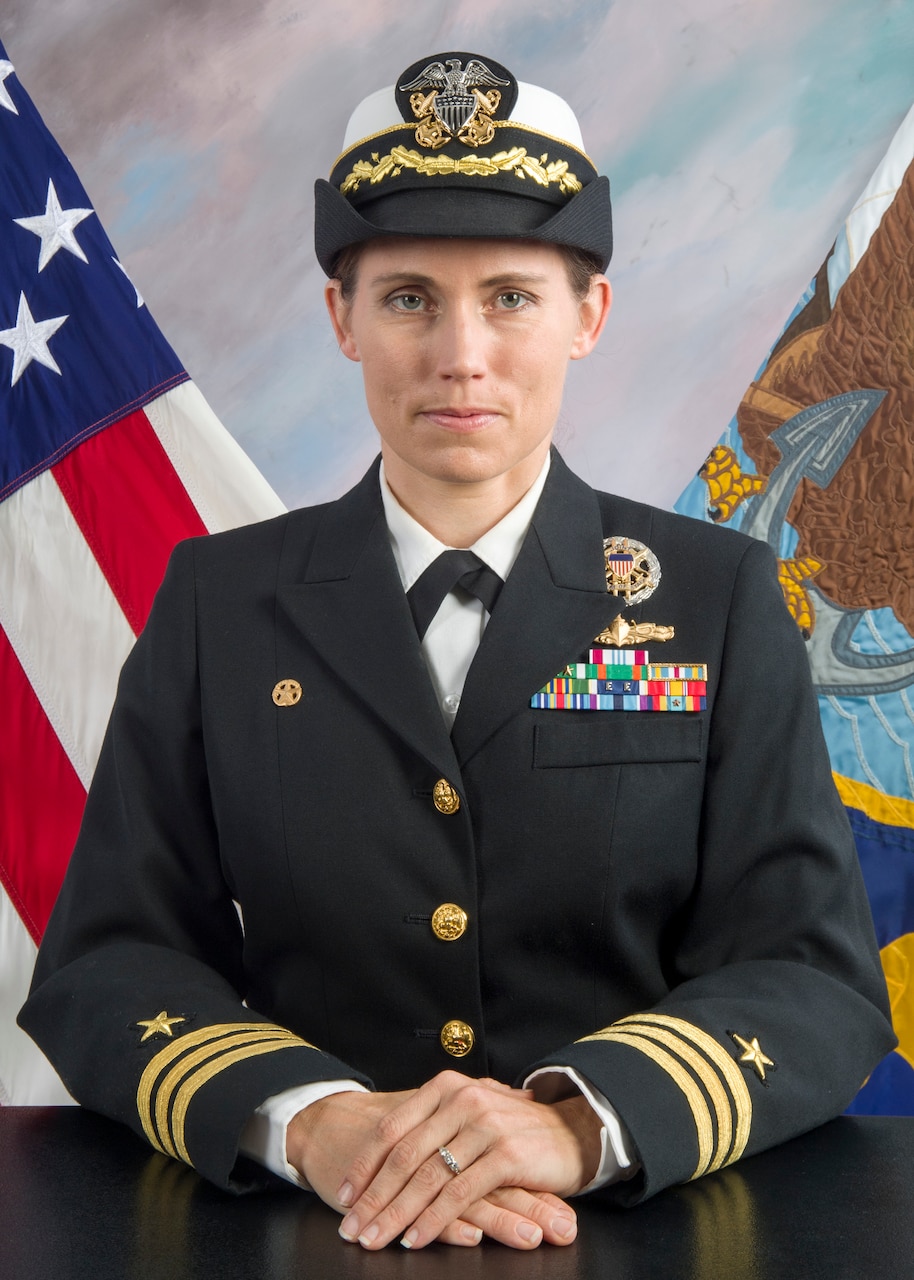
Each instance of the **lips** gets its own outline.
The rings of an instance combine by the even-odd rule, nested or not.
[[[423,410],[422,416],[439,426],[452,431],[466,433],[481,430],[490,425],[501,416],[498,410],[487,407],[455,407],[445,406]]]

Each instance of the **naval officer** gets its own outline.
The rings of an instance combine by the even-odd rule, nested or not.
[[[705,1175],[838,1114],[893,1040],[879,962],[849,830],[833,787],[800,638],[782,605],[771,558],[761,543],[590,490],[551,448],[568,362],[590,354],[610,312],[609,182],[594,171],[570,108],[488,56],[454,50],[420,59],[356,109],[329,181],[316,184],[316,247],[339,348],[360,367],[382,457],[355,489],[336,502],[179,547],[122,679],[80,836],[21,1017],[80,1102],[127,1122],[153,1146],[232,1190],[259,1184],[263,1167],[313,1189],[341,1214],[341,1235],[365,1248],[476,1243],[485,1235],[521,1249],[573,1241],[577,1225],[568,1197],[587,1190],[631,1204],[671,1183]]]

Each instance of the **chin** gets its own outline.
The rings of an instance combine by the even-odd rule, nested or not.
[[[442,461],[439,466],[430,470],[429,474],[433,474],[439,481],[460,484],[480,483],[493,480],[511,470],[511,466],[505,466],[484,457],[464,455]]]

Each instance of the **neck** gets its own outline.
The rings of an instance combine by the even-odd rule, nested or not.
[[[540,473],[545,457],[543,450],[504,474],[480,480],[449,480],[417,473],[384,452],[384,466],[387,483],[400,505],[420,524],[441,542],[454,548],[466,548],[471,546],[510,512],[525,495]]]

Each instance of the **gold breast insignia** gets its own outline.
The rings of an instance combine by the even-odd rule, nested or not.
[[[634,623],[625,620],[620,613],[607,628],[595,637],[594,643],[598,645],[610,645],[621,648],[638,645],[653,641],[664,642],[673,638],[675,634],[674,627],[645,622]]]
[[[604,540],[605,573],[607,590],[613,596],[622,597],[631,605],[644,601],[653,594],[661,580],[661,569],[657,556],[644,544],[634,539],[621,536],[614,536]]]

